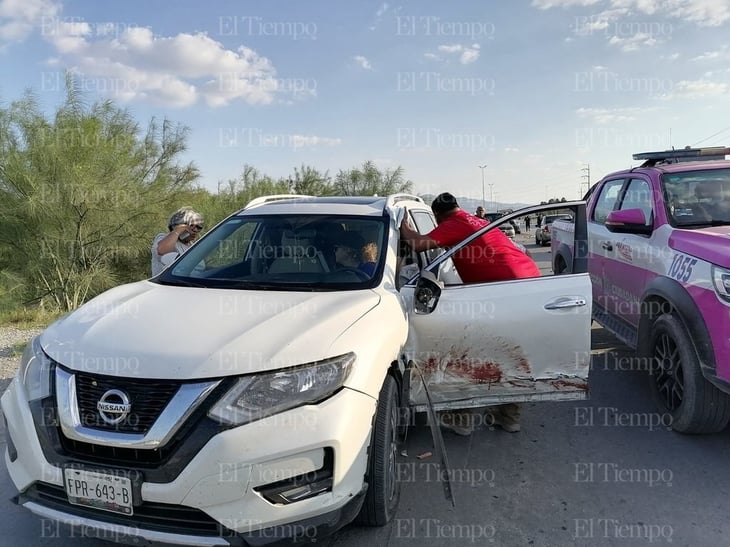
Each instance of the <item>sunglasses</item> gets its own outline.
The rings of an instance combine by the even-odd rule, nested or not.
[[[194,228],[198,230],[202,230],[204,227],[203,225],[199,224],[194,224],[190,226],[192,227],[190,228]]]

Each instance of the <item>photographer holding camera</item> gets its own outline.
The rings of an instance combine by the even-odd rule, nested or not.
[[[181,254],[188,250],[196,238],[204,228],[203,216],[189,207],[182,207],[171,215],[168,224],[169,233],[159,233],[154,238],[151,250],[151,268],[153,277],[162,272],[167,265],[162,260],[163,255],[174,253]]]

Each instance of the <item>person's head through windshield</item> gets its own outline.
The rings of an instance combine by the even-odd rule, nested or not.
[[[480,218],[485,218],[485,211],[483,207],[482,206],[478,206],[476,210],[476,216]]]
[[[345,267],[357,268],[360,263],[360,252],[363,246],[363,241],[361,237],[353,232],[345,232],[340,236],[339,240],[335,245],[335,258],[338,265]]]

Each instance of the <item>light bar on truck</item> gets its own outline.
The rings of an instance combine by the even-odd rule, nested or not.
[[[653,152],[638,153],[633,155],[633,160],[646,160],[640,167],[650,167],[660,163],[674,163],[686,161],[705,161],[724,160],[726,155],[730,155],[730,148],[726,147],[715,147],[695,148],[687,147],[682,149]]]

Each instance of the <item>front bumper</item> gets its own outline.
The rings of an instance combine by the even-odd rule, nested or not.
[[[24,494],[17,495],[13,501],[43,519],[44,533],[52,532],[54,538],[60,536],[59,527],[67,529],[69,537],[79,537],[94,538],[117,543],[145,545],[170,544],[184,546],[235,546],[244,547],[273,546],[281,544],[304,543],[311,543],[331,535],[354,519],[360,510],[364,499],[365,489],[341,508],[309,519],[267,528],[247,533],[235,533],[221,528],[217,535],[169,532],[157,530],[127,523],[118,523],[96,519],[91,509],[88,516],[68,513],[61,509],[57,509],[47,502],[42,504]]]
[[[302,407],[216,434],[198,453],[173,481],[165,483],[142,482],[134,515],[126,516],[69,504],[65,496],[62,467],[49,463],[38,439],[30,410],[23,391],[14,379],[0,401],[7,421],[8,447],[14,447],[15,457],[6,449],[5,460],[13,483],[21,493],[17,502],[39,515],[72,525],[89,526],[104,535],[110,529],[147,540],[187,545],[198,544],[225,545],[239,537],[262,535],[265,543],[257,542],[255,537],[246,540],[252,545],[267,545],[270,539],[288,531],[310,541],[305,535],[315,528],[293,527],[293,523],[315,523],[305,525],[332,532],[355,516],[361,502],[372,421],[377,402],[371,397],[346,388],[321,404]],[[309,498],[286,504],[269,502],[259,490],[266,485],[313,473],[322,467],[326,451],[332,454],[332,486],[330,490]],[[205,531],[185,526],[197,520],[209,522]],[[161,517],[153,521],[146,520],[145,512],[157,508]],[[168,522],[165,515],[172,512],[181,515],[180,520]],[[82,464],[90,470],[104,470],[102,465]],[[220,539],[221,532],[230,535],[224,540]],[[144,475],[145,469],[136,470]]]

